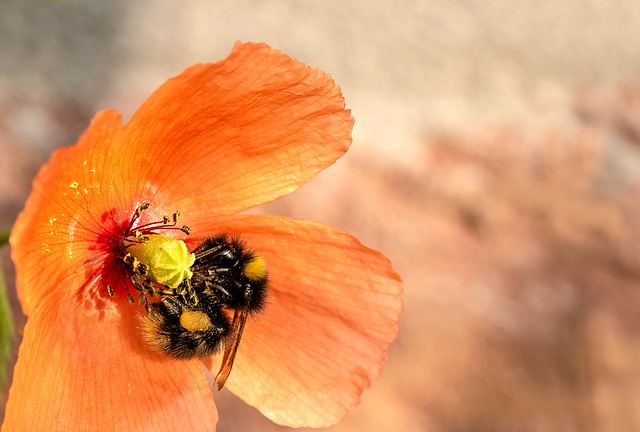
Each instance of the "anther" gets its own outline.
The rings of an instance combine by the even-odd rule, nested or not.
[[[148,265],[147,265],[143,263],[138,263],[135,269],[140,275],[146,275],[148,272]]]

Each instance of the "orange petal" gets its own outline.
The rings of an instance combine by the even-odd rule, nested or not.
[[[112,209],[120,191],[113,186],[113,171],[109,165],[118,165],[120,160],[109,156],[106,151],[113,143],[121,126],[121,117],[116,111],[104,111],[96,115],[90,127],[75,146],[60,149],[53,154],[49,162],[43,166],[34,181],[33,188],[23,211],[18,217],[11,234],[12,257],[16,266],[18,294],[25,314],[29,314],[37,302],[51,291],[58,289],[77,288],[86,283],[89,270],[96,263],[88,261],[100,255],[95,249],[100,236],[99,231],[110,223],[104,217],[105,211]]]
[[[256,215],[217,221],[216,229],[240,233],[247,243],[266,259],[268,271],[270,292],[265,313],[248,321],[232,373],[226,385],[232,391],[276,423],[292,426],[326,426],[337,422],[348,410],[358,403],[360,395],[378,375],[389,345],[395,337],[402,307],[400,279],[384,256],[364,246],[351,236],[321,224],[269,216]],[[217,365],[213,365],[212,372],[217,373]]]
[[[291,192],[342,156],[350,145],[353,120],[345,106],[340,90],[329,76],[317,69],[310,68],[263,44],[237,44],[229,57],[217,63],[192,66],[157,89],[139,109],[125,127],[122,142],[123,150],[131,155],[128,163],[140,178],[154,183],[159,194],[169,194],[170,201],[186,215],[185,209],[199,209],[203,213],[232,213],[264,203]],[[198,218],[194,212],[189,217]]]
[[[59,300],[51,296],[35,309],[26,325],[6,409],[2,432],[75,431],[214,431],[217,420],[217,413],[208,382],[201,364],[196,361],[176,362],[154,355],[132,334],[137,334],[136,322],[131,312],[120,311],[112,301],[97,308],[90,299],[81,301],[67,296]],[[132,308],[126,304],[121,308]]]

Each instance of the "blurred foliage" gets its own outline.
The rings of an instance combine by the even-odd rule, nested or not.
[[[15,330],[13,322],[13,317],[7,295],[6,286],[4,280],[4,274],[0,266],[0,388],[4,389],[7,383],[8,369],[12,360],[11,349],[15,336]],[[0,244],[6,243],[3,237]]]

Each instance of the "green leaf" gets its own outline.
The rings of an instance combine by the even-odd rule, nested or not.
[[[9,240],[10,231],[6,231],[4,232],[0,232],[0,246],[7,244]]]
[[[4,276],[1,266],[0,267],[0,388],[5,389],[7,382],[7,373],[12,361],[12,349],[15,336],[15,330],[13,318],[10,305],[8,300]]]

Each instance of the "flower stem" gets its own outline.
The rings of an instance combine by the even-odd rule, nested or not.
[[[5,232],[0,232],[0,246],[2,246],[8,243],[9,238],[10,234],[10,231],[3,231]]]

